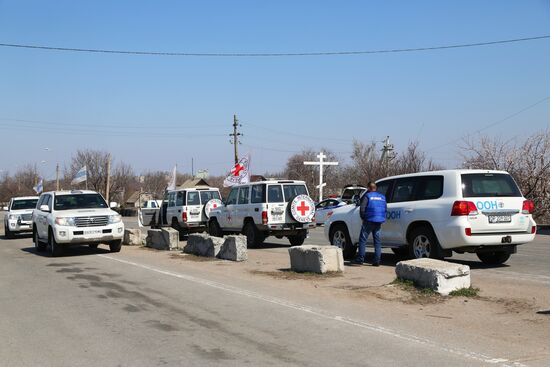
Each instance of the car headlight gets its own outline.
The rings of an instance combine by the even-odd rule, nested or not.
[[[110,215],[109,218],[109,224],[114,224],[118,223],[122,221],[122,219],[121,215],[117,215],[119,214],[115,215]]]
[[[58,217],[54,220],[57,225],[64,226],[75,226],[75,218],[73,217]]]
[[[17,220],[19,217],[19,215],[14,214],[10,214],[8,217],[9,220]]]

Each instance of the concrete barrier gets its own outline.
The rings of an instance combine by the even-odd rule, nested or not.
[[[161,229],[148,229],[146,241],[146,246],[160,250],[174,250],[179,248],[179,232],[172,228],[163,228]]]
[[[143,242],[143,238],[141,230],[139,228],[135,229],[125,229],[124,233],[123,242],[124,245],[133,246],[141,246]]]
[[[443,295],[447,295],[452,291],[464,288],[469,288],[471,284],[470,277],[470,268],[466,265],[457,264],[439,260],[425,258],[421,259],[417,259],[398,262],[395,269],[397,277],[403,279],[412,281],[418,286],[431,289]]]
[[[340,248],[333,246],[325,246],[303,245],[289,248],[290,261],[292,270],[298,272],[311,272],[315,273],[340,272],[344,272],[344,261],[342,251]]]
[[[223,237],[224,241],[218,256],[221,259],[229,260],[234,261],[247,261],[247,240],[245,236],[239,235],[230,235]]]

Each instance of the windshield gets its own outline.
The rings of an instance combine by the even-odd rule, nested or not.
[[[308,195],[307,190],[305,185],[283,185],[284,194],[286,202],[290,202],[293,198],[299,195]]]
[[[38,199],[22,199],[20,200],[14,200],[11,206],[11,210],[35,209]]]
[[[202,204],[206,204],[209,201],[213,199],[220,199],[220,195],[218,191],[201,191],[200,194]]]
[[[487,174],[465,174],[461,175],[462,179],[462,185],[463,197],[522,197],[521,193],[515,182],[509,174],[493,174],[489,173]]]
[[[61,195],[55,197],[54,209],[58,210],[89,209],[104,208],[108,207],[104,199],[98,194],[73,194],[69,195]]]

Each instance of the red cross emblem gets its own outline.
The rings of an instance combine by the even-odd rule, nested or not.
[[[305,201],[301,201],[301,204],[296,209],[301,212],[301,215],[304,216],[306,215],[306,212],[310,210],[310,207],[306,205]]]
[[[236,176],[240,176],[239,175],[242,170],[244,170],[244,166],[242,164],[238,163],[239,164],[236,164],[232,171],[233,176],[238,177]]]
[[[213,205],[213,208],[217,208],[217,204],[215,202]]]

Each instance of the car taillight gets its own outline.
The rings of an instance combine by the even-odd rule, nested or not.
[[[471,228],[465,228],[465,232],[466,236],[470,236],[472,235],[472,231]]]
[[[268,223],[268,215],[267,211],[262,211],[262,224],[265,225]]]
[[[478,214],[478,211],[476,206],[473,202],[469,201],[455,201],[452,208],[451,216],[466,216],[472,214]]]
[[[184,223],[187,222],[187,214],[188,213],[184,212],[182,214],[182,220]]]
[[[525,214],[532,214],[534,211],[534,202],[530,200],[525,200],[524,202],[523,200],[522,213]]]
[[[536,226],[532,226],[531,233],[531,234],[535,234],[537,229],[537,227]]]

